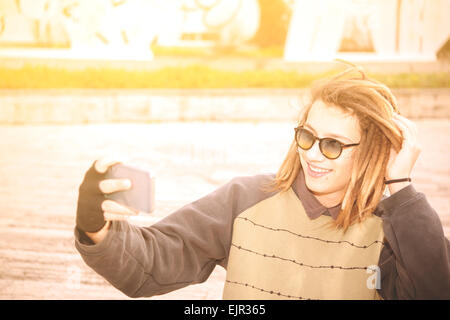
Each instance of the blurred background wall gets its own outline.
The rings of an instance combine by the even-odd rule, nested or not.
[[[305,0],[229,0],[225,1],[209,0],[95,0],[0,0],[0,46],[29,47],[69,47],[74,49],[106,47],[131,51],[141,50],[151,56],[151,45],[170,46],[211,46],[230,47],[252,44],[262,45],[284,45],[284,58],[289,61],[328,59],[339,53],[349,52],[368,53],[370,59],[402,59],[435,60],[437,53],[449,39],[450,29],[447,19],[450,9],[450,0],[342,0],[338,1],[328,0],[309,1]]]
[[[368,58],[387,60],[393,59],[402,60],[436,60],[436,54],[449,38],[450,28],[446,18],[450,10],[450,2],[446,0],[427,1],[421,0],[349,0],[339,1],[319,0],[317,1],[296,1],[292,20],[286,45],[285,58],[289,60],[298,60],[317,57],[324,58],[332,58],[336,52],[361,52],[370,53]]]

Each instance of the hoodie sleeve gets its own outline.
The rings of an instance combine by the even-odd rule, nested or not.
[[[93,244],[79,230],[75,228],[75,245],[85,263],[115,287],[130,297],[146,297],[163,294],[192,284],[204,282],[218,264],[226,268],[232,233],[232,226],[234,219],[240,212],[272,195],[260,190],[261,183],[268,180],[271,175],[258,175],[250,177],[237,177],[208,195],[179,209],[150,227],[138,227],[123,221],[114,221],[105,238],[99,243]]]
[[[438,215],[428,202],[424,194],[416,191],[413,185],[409,185],[380,202],[379,209],[381,210],[386,244],[381,253],[380,257],[381,287],[378,291],[383,299],[450,299],[450,243],[444,234],[442,225]]]

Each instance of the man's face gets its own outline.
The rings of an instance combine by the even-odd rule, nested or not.
[[[301,163],[305,175],[305,179],[308,189],[316,195],[336,194],[338,196],[343,196],[350,179],[354,161],[355,149],[359,146],[355,146],[343,149],[341,155],[336,159],[332,160],[325,157],[321,152],[319,148],[319,142],[317,139],[314,144],[309,150],[305,150],[298,148]],[[341,109],[335,106],[325,104],[320,100],[316,100],[310,110],[304,127],[311,132],[317,137],[322,138],[329,137],[337,140],[345,144],[359,143],[361,138],[359,122],[356,116],[346,113]]]

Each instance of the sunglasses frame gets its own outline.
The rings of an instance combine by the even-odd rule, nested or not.
[[[322,138],[320,138],[316,136],[310,131],[302,126],[297,126],[299,127],[294,128],[295,132],[295,140],[297,144],[297,146],[303,150],[308,150],[312,148],[318,139],[319,143],[319,148],[321,152],[327,159],[334,160],[340,157],[344,148],[346,148],[359,145],[361,143],[345,144],[333,138],[328,137]],[[326,155],[322,149],[322,141],[324,141],[325,140],[331,140],[335,141],[339,144],[341,148],[339,153],[335,158],[331,158]],[[311,134],[314,139],[314,140],[311,146],[307,149],[302,148],[299,143],[297,138],[299,130],[304,130]]]

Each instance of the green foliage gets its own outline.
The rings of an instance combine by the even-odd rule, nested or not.
[[[260,48],[252,46],[241,46],[232,48],[229,52],[220,51],[221,47],[165,47],[156,45],[152,47],[152,51],[155,57],[175,57],[206,58],[225,57],[246,58],[279,58],[283,57],[284,48],[280,46],[275,46]]]
[[[152,71],[142,71],[107,68],[94,68],[82,70],[70,70],[41,66],[28,66],[18,69],[0,68],[0,88],[9,89],[70,88],[119,89],[130,89],[141,88],[145,89],[158,88],[190,88],[194,89],[203,88],[301,88],[308,87],[315,80],[331,76],[337,73],[337,69],[319,73],[300,73],[293,71],[271,70],[251,70],[239,72],[213,69],[209,67],[198,65],[193,65],[186,67],[168,67]],[[429,88],[437,87],[450,88],[450,75],[445,72],[424,74],[413,73],[395,74],[369,74],[367,75],[382,82],[391,88]]]

